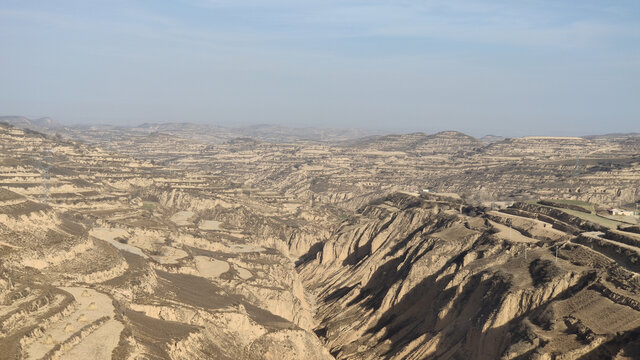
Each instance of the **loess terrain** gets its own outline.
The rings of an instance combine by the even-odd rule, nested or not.
[[[280,128],[226,131],[175,124],[131,128],[37,129],[46,132],[60,132],[59,137],[0,123],[0,359],[620,359],[640,359],[640,229],[637,216],[610,216],[608,207],[634,208],[640,194],[640,135],[616,135],[576,138],[478,139],[456,132],[359,137],[343,132],[288,133]]]

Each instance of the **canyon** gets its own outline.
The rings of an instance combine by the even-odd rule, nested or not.
[[[599,359],[636,359],[640,357],[640,234],[637,215],[611,215],[611,207],[635,212],[640,193],[640,135],[631,134],[573,137],[476,138],[454,131],[397,135],[365,134],[357,131],[289,132],[284,129],[223,130],[175,124],[112,128],[80,128],[53,126],[43,119],[33,131],[26,123],[0,124],[0,352],[3,359]]]

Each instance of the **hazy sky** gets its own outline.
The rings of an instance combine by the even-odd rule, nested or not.
[[[106,123],[127,124],[174,121],[208,122],[223,125],[268,123],[297,126],[338,127],[364,127],[400,131],[435,131],[453,129],[476,135],[495,134],[515,136],[529,134],[579,135],[596,133],[640,131],[640,0],[503,0],[379,1],[301,0],[252,0],[118,1],[82,0],[56,1],[0,0],[0,115],[50,116],[65,123]]]

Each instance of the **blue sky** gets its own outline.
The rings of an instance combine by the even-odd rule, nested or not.
[[[188,121],[232,125],[267,123],[295,126],[338,127],[364,127],[394,131],[423,131],[458,130],[475,135],[571,135],[640,131],[640,1],[538,1],[534,0],[486,1],[457,0],[437,1],[243,0],[125,1],[77,0],[59,1],[0,0],[0,113],[52,117],[65,123],[96,123],[135,124],[145,122]]]

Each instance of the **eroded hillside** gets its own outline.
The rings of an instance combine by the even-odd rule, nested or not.
[[[267,190],[309,201],[337,204],[354,210],[381,193],[397,191],[417,191],[423,189],[445,193],[456,193],[476,202],[515,201],[550,197],[588,201],[609,206],[632,206],[640,197],[640,136],[635,134],[593,137],[532,137],[500,139],[488,142],[454,131],[431,134],[419,133],[370,137],[354,140],[327,142],[300,140],[288,142],[266,142],[260,137],[245,137],[216,142],[198,142],[196,136],[185,136],[185,132],[141,134],[132,129],[121,129],[115,135],[108,131],[92,131],[89,140],[101,146],[108,146],[135,158],[195,172],[205,171],[257,189]],[[84,139],[75,132],[69,135]]]
[[[313,313],[289,254],[289,247],[296,251],[296,241],[302,241],[311,234],[318,236],[323,232],[297,225],[289,210],[235,195],[223,179],[172,173],[154,166],[73,143],[63,143],[17,129],[2,128],[3,150],[1,164],[4,183],[0,193],[0,314],[1,352],[6,359],[166,358],[195,359],[331,358],[312,331],[315,325]],[[290,245],[282,240],[286,235],[293,238]]]
[[[337,146],[313,141],[279,145],[241,138],[212,147],[157,133],[131,143],[120,153],[7,126],[0,126],[0,354],[8,359],[495,359],[637,358],[640,354],[640,284],[638,280],[640,232],[630,217],[604,216],[600,203],[619,203],[637,192],[639,169],[632,139],[519,139],[484,143],[455,132],[366,139]],[[562,169],[573,173],[576,153],[592,151],[593,167],[556,184],[547,179]],[[479,189],[497,189],[487,204],[448,192],[462,188],[474,194],[481,180],[490,184]],[[520,183],[538,195],[554,188],[543,201],[520,194],[521,201],[504,203]],[[437,178],[439,193],[408,191]],[[571,181],[582,181],[580,192],[575,192]],[[610,189],[599,189],[610,176]],[[594,204],[574,201],[585,196]]]
[[[640,354],[640,283],[638,279],[638,234],[602,228],[598,225],[555,213],[545,216],[543,206],[519,204],[504,211],[485,211],[435,196],[420,199],[412,195],[394,194],[364,208],[343,224],[312,260],[298,267],[305,281],[318,298],[317,318],[321,322],[316,331],[337,359],[564,359],[637,358]]]

